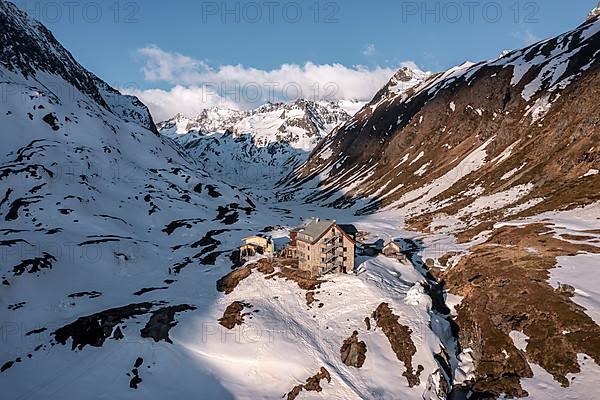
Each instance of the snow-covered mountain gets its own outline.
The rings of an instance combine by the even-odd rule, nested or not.
[[[590,11],[587,17],[588,20],[592,19],[600,15],[600,2],[598,2],[598,4],[595,8]]]
[[[214,282],[223,273],[210,270],[225,250],[231,248],[245,228],[257,229],[249,222],[263,224],[253,217],[256,205],[242,193],[208,176],[168,138],[158,135],[147,108],[135,98],[122,95],[77,63],[46,28],[8,2],[0,0],[0,91],[3,97],[0,103],[1,148],[0,153],[0,292],[3,340],[0,349],[0,385],[3,398],[89,398],[141,396],[129,387],[137,357],[145,358],[134,376],[156,374],[163,383],[148,384],[156,398],[164,398],[163,382],[172,380],[184,398],[199,393],[195,383],[201,380],[203,393],[215,399],[228,393],[209,371],[190,367],[179,370],[189,356],[177,345],[161,351],[154,343],[169,341],[169,330],[188,313],[216,297]],[[206,280],[204,289],[179,277],[192,268]],[[236,232],[228,229],[236,222]]]
[[[309,160],[291,176],[290,192],[308,200],[341,207],[356,206],[364,213],[380,209],[398,209],[421,230],[435,226],[450,225],[454,228],[480,230],[493,221],[530,211],[535,212],[590,203],[597,199],[598,139],[597,119],[599,107],[597,88],[600,53],[600,22],[596,16],[571,32],[504,54],[497,59],[478,63],[467,62],[445,72],[433,75],[403,94],[395,94],[385,89],[357,114],[330,134],[314,151]],[[443,223],[444,215],[452,215],[455,220],[450,224]],[[396,85],[394,79],[387,87]]]
[[[365,103],[351,100],[343,100],[332,102],[321,101],[317,102],[301,99],[291,103],[269,103],[249,111],[239,111],[215,107],[204,111],[192,118],[179,114],[168,120],[157,124],[160,133],[176,140],[193,158],[209,167],[213,174],[227,181],[237,184],[269,188],[291,172],[307,159],[312,151],[327,134],[362,109]],[[428,77],[430,74],[402,67],[391,79],[388,84],[377,93],[376,98],[388,98],[408,95],[412,89]]]
[[[434,356],[443,342],[429,326],[448,332],[448,323],[436,319],[422,285],[425,278],[410,262],[382,259],[364,260],[361,277],[350,275],[321,280],[301,278],[283,264],[238,267],[232,258],[242,236],[266,231],[277,239],[314,211],[300,205],[263,205],[209,174],[210,169],[188,156],[170,137],[156,134],[146,108],[133,97],[123,96],[80,66],[44,27],[4,0],[0,0],[0,37],[4,44],[0,58],[0,121],[2,140],[0,155],[0,231],[2,343],[0,350],[0,389],[4,398],[37,399],[169,398],[260,399],[317,395],[332,398],[360,398],[401,396],[414,399],[441,391],[444,376]],[[286,118],[281,134],[294,143],[297,132],[319,134],[344,114],[339,112],[330,118]],[[263,115],[299,114],[305,106],[296,103],[284,111],[266,106]],[[359,362],[363,346],[369,346],[367,359]],[[403,334],[396,339],[390,332],[397,329]]]
[[[268,105],[247,114],[213,109],[192,120],[180,117],[159,125],[159,135],[146,108],[136,98],[122,95],[80,65],[44,27],[4,0],[0,0],[0,107],[0,312],[3,320],[0,353],[0,393],[7,399],[188,399],[392,399],[433,400],[475,398],[585,399],[598,388],[600,373],[600,311],[597,270],[600,248],[598,184],[598,20],[594,18],[574,31],[486,63],[464,65],[440,75],[417,76],[403,69],[358,113],[350,119],[335,106],[308,103]],[[354,224],[371,239],[396,240],[404,256],[356,257],[357,273],[309,277],[290,267],[291,261],[257,258],[239,266],[234,253],[244,235],[267,232],[280,247],[293,227],[311,215]],[[245,178],[244,188],[234,185],[239,178],[218,173],[211,160],[227,164],[239,156],[245,167],[283,162],[293,149],[304,158],[313,144],[317,147],[284,194],[288,201],[260,201],[264,192],[256,178]],[[356,208],[350,210],[318,207],[317,201]],[[283,147],[281,159],[260,152]],[[544,199],[527,203],[528,190]],[[290,167],[273,164],[277,176]],[[525,209],[530,215],[503,211]]]
[[[346,121],[351,116],[344,110],[361,108],[361,102],[317,102],[305,100],[298,100],[292,103],[269,103],[249,111],[238,111],[220,108],[214,108],[205,110],[194,118],[189,118],[179,114],[169,120],[157,124],[160,133],[174,139],[195,159],[210,169],[212,174],[232,183],[246,185],[250,184],[254,187],[264,185],[270,187],[293,169],[305,161],[311,151],[325,135],[338,125]]]
[[[283,199],[302,199],[309,202],[351,210],[364,215],[373,213],[399,217],[401,226],[436,237],[453,237],[453,244],[440,243],[438,255],[427,260],[428,272],[447,289],[446,301],[456,312],[451,318],[458,334],[459,360],[468,364],[453,376],[462,378],[474,398],[492,399],[512,397],[587,399],[599,384],[594,376],[600,369],[598,295],[588,291],[598,282],[590,266],[599,264],[600,138],[600,16],[591,16],[585,23],[570,32],[503,54],[497,59],[476,63],[467,62],[442,73],[432,75],[404,94],[396,95],[385,89],[358,113],[326,137],[313,151],[309,159],[288,177],[279,195]],[[560,383],[564,391],[546,392],[547,384]]]

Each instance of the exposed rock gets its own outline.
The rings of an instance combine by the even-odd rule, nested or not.
[[[147,288],[143,288],[133,293],[134,295],[139,296],[140,296],[146,293],[158,290],[164,290],[169,288],[164,286],[162,287],[157,287]]]
[[[13,267],[13,272],[15,276],[19,276],[25,272],[30,273],[34,273],[39,272],[43,269],[51,269],[53,264],[57,260],[54,256],[48,253],[44,252],[41,256],[36,258],[23,260],[21,263]]]
[[[235,270],[226,275],[218,280],[216,283],[217,290],[226,294],[232,293],[239,283],[246,278],[252,273],[252,269],[249,265]]]
[[[273,277],[278,277],[293,281],[297,283],[300,288],[304,290],[311,291],[318,289],[322,283],[326,282],[326,281],[314,277],[306,271],[302,271],[297,269],[297,267],[284,267],[286,266],[280,268],[280,271],[270,276]],[[295,263],[294,266],[298,265],[297,262],[290,261],[290,263]]]
[[[238,301],[235,301],[226,308],[222,317],[218,321],[221,325],[228,329],[232,329],[238,325],[242,325],[244,321],[244,317],[250,313],[241,314],[245,308],[250,308],[254,307],[251,304]]]
[[[177,325],[177,321],[174,321],[175,315],[177,313],[196,309],[196,307],[185,304],[180,305],[164,307],[154,311],[150,319],[141,331],[141,337],[151,337],[156,342],[163,340],[169,343],[172,343],[169,336],[169,332],[171,328]]]
[[[101,347],[106,339],[111,335],[115,326],[125,320],[149,312],[152,307],[152,303],[138,303],[120,307],[114,308],[103,311],[87,316],[78,318],[76,321],[56,330],[52,334],[57,342],[64,345],[70,337],[72,340],[72,349],[83,349],[87,344],[96,347]]]
[[[298,270],[297,267],[297,260],[285,259],[271,259],[263,258],[256,262],[237,269],[224,276],[217,281],[217,290],[226,294],[230,294],[237,286],[240,282],[250,276],[253,270],[257,270],[271,278],[280,277],[285,279],[292,280],[298,284],[298,286],[305,290],[314,290],[325,281],[310,277],[310,275]],[[278,273],[274,268],[279,268]]]
[[[365,342],[358,340],[358,332],[354,331],[351,337],[345,340],[340,350],[342,362],[348,366],[352,366],[358,368],[362,367],[365,361],[366,357],[367,348]]]
[[[46,123],[55,131],[59,130],[60,126],[57,119],[55,114],[53,113],[49,113],[42,118],[42,120]]]
[[[86,291],[82,292],[79,292],[68,295],[69,298],[77,298],[81,297],[96,298],[102,295],[102,293],[97,291]]]
[[[47,330],[47,328],[43,327],[44,328],[35,329],[30,331],[25,334],[25,336],[28,336],[41,333]]]
[[[318,301],[314,296],[314,292],[310,291],[309,290],[306,294],[306,304],[309,306],[316,301]]]
[[[139,357],[135,360],[134,367],[131,372],[132,376],[133,374],[131,381],[130,379],[129,387],[133,389],[137,389],[139,384],[143,381],[142,380],[139,376],[139,368],[143,363],[143,358]]]
[[[321,380],[326,380],[329,384],[331,381],[331,377],[329,372],[322,366],[320,370],[317,374],[308,378],[305,383],[295,386],[287,395],[287,400],[294,400],[303,390],[308,391],[321,392],[323,389],[320,384]]]
[[[124,336],[120,327],[118,325],[113,332],[112,338],[116,340],[120,340],[124,339]]]
[[[411,337],[412,332],[410,328],[400,324],[398,321],[399,317],[395,315],[389,307],[387,303],[381,303],[373,313],[373,318],[376,322],[378,327],[382,329],[398,359],[405,364],[406,371],[401,375],[405,376],[410,387],[421,384],[419,376],[423,368],[420,364],[415,373],[412,364],[412,358],[416,352],[416,348]]]
[[[589,12],[586,20],[589,21],[596,18],[599,14],[600,16],[600,2],[598,2],[598,5],[593,9]]]

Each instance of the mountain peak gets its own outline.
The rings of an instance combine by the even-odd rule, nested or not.
[[[320,138],[324,132],[349,118],[349,114],[336,102],[319,102],[303,99],[298,99],[292,102],[268,102],[254,109],[246,111],[239,111],[227,108],[215,107],[203,110],[192,119],[179,113],[170,119],[157,124],[160,132],[168,136],[176,136],[192,132],[203,134],[222,133],[228,130],[240,135],[249,132],[255,133],[259,132],[263,143],[267,144],[280,139],[294,142],[302,139],[303,134],[295,134],[285,139],[287,131],[302,128],[308,137]]]
[[[73,57],[70,52],[63,47],[46,27],[38,21],[30,17],[11,3],[6,1],[0,1],[0,36],[4,45],[0,49],[0,65],[4,70],[6,74],[11,74],[13,78],[29,85],[34,85],[45,91],[50,87],[54,88],[67,83],[92,100],[102,108],[128,122],[136,122],[157,134],[156,128],[147,107],[135,97],[124,95],[81,66]]]
[[[600,16],[600,2],[598,2],[597,6],[589,12],[589,13],[586,20],[590,20],[597,17],[599,14]]]
[[[0,64],[9,71],[20,74],[26,78],[34,78],[40,72],[45,72],[61,77],[85,94],[89,96],[102,106],[108,108],[107,104],[100,94],[94,82],[95,76],[85,70],[55,38],[49,30],[40,23],[19,9],[12,3],[2,1],[0,5],[0,33],[3,43],[10,43],[10,46],[3,46],[0,50]]]

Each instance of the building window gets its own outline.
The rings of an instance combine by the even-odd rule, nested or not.
[[[321,258],[321,262],[325,262],[325,258]]]
[[[343,247],[343,251],[346,252],[347,252],[347,247]]]

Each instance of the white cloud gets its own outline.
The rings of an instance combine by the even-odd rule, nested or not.
[[[164,51],[156,46],[148,46],[137,51],[144,61],[142,69],[145,79],[152,82],[165,82],[175,86],[169,90],[152,89],[134,93],[149,106],[156,120],[162,120],[179,112],[190,115],[194,115],[203,109],[217,105],[238,109],[254,108],[268,101],[292,101],[298,98],[314,100],[353,100],[368,101],[390,78],[396,72],[396,68],[355,66],[349,67],[339,64],[315,64],[309,61],[303,65],[291,64],[284,64],[277,68],[269,70],[246,67],[242,65],[224,65],[214,68],[204,61],[177,53]],[[416,68],[415,63],[407,62],[400,65]]]
[[[148,46],[138,50],[138,52],[145,60],[145,64],[142,69],[147,80],[152,81],[167,81],[171,82],[193,80],[197,75],[198,71],[210,69],[205,62],[177,53],[168,53],[153,45],[154,46]]]
[[[143,103],[147,105],[151,112],[156,123],[170,118],[178,113],[190,116],[197,115],[201,110],[217,106],[222,108],[239,109],[239,104],[228,100],[203,87],[195,86],[183,87],[185,86],[177,85],[169,90],[155,89],[141,90],[124,90],[128,94],[136,95]]]
[[[513,36],[519,39],[523,42],[523,44],[528,46],[535,43],[540,42],[541,38],[537,36],[528,29],[523,29],[525,30],[514,32],[513,31]]]
[[[532,44],[540,41],[542,39],[531,32],[530,31],[526,31],[524,41],[525,39],[526,44]]]
[[[362,53],[365,56],[369,57],[374,55],[376,51],[376,49],[375,45],[371,43],[371,44],[366,45]]]

